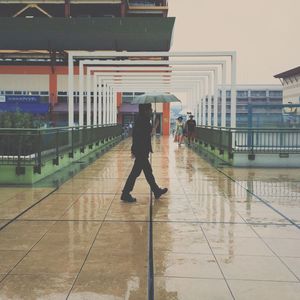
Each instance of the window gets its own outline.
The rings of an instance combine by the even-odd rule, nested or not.
[[[29,95],[39,95],[39,92],[37,91],[31,91],[30,90]]]
[[[270,91],[269,94],[270,97],[279,98],[283,97],[282,96],[282,91]]]
[[[266,97],[266,91],[253,90],[252,92],[251,90],[251,97],[256,97],[261,98]]]
[[[248,97],[248,91],[237,91],[237,97],[244,98]]]

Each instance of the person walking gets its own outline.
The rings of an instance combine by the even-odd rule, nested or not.
[[[177,119],[176,128],[176,134],[179,147],[182,144],[184,136],[184,124],[183,119],[182,117],[178,117]]]
[[[191,115],[190,114],[189,119],[186,123],[186,128],[185,128],[187,133],[188,143],[189,146],[190,144],[192,139],[193,140],[195,138],[196,122],[193,118],[193,115]]]
[[[136,202],[136,198],[132,197],[130,193],[133,189],[135,184],[136,179],[141,173],[142,170],[145,175],[147,181],[153,193],[154,193],[155,199],[159,199],[161,195],[165,194],[169,190],[166,188],[160,188],[157,184],[153,175],[152,168],[148,159],[150,151],[152,153],[151,137],[152,127],[150,121],[151,116],[152,112],[151,104],[139,104],[139,114],[133,128],[132,143],[131,152],[133,157],[135,157],[135,162],[126,182],[121,195],[121,200],[125,202]]]

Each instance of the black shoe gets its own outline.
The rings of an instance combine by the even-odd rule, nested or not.
[[[155,199],[158,199],[164,194],[168,191],[168,188],[162,188],[164,189],[160,189],[154,192]]]
[[[129,194],[123,194],[122,192],[121,199],[121,200],[125,202],[129,202],[131,203],[136,202],[136,198],[134,198]]]

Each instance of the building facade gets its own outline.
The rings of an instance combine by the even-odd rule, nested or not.
[[[0,111],[12,111],[16,109],[23,111],[42,114],[49,114],[52,124],[59,126],[67,125],[68,81],[67,77],[68,51],[73,50],[93,51],[98,50],[133,51],[169,51],[175,18],[167,18],[168,8],[167,0],[32,0],[28,1],[20,0],[0,1],[0,27],[7,29],[0,32],[1,43],[0,48]],[[74,88],[75,106],[75,124],[77,119],[79,94],[78,77],[79,71],[75,61],[75,84]],[[122,123],[122,93],[117,95],[120,114],[118,120]],[[166,114],[163,118],[170,118]]]
[[[282,85],[237,85],[237,127],[267,127],[282,123]],[[226,126],[230,127],[230,101],[231,93],[229,88],[226,88]],[[219,99],[218,101],[219,105],[218,109],[221,110],[221,91],[219,88]],[[213,110],[213,104],[212,106],[212,112]]]
[[[294,68],[279,74],[278,74],[273,77],[280,79],[283,89],[283,103],[286,104],[292,104],[299,105],[300,103],[300,66],[295,68]],[[290,109],[294,110],[299,116],[300,112],[299,108],[295,107]]]

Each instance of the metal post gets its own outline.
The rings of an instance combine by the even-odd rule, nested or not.
[[[225,88],[226,82],[226,63],[222,64],[222,83],[221,100],[221,127],[226,127],[226,86]]]
[[[86,79],[86,85],[87,101],[87,126],[90,126],[91,124],[91,85],[90,83],[91,79],[90,72],[91,71],[87,70]]]
[[[231,127],[234,128],[236,127],[236,53],[233,53],[231,57]]]
[[[98,100],[97,93],[97,78],[95,74],[93,76],[93,124],[95,127],[98,123],[99,125],[97,118],[97,110],[98,106],[97,103],[98,105],[97,98]]]
[[[216,69],[214,72],[214,112],[213,110],[214,121],[213,123],[216,128],[218,125],[218,73]]]
[[[79,67],[79,126],[83,126],[84,124],[84,107],[83,90],[83,66],[82,62],[80,62]]]
[[[73,57],[71,53],[68,53],[68,126],[70,127],[74,126],[74,74]]]
[[[212,91],[212,77],[213,76],[209,75],[208,82],[208,107],[207,112],[208,110],[207,125],[210,126],[211,126],[211,114],[212,94],[211,89]]]
[[[102,85],[102,81],[98,76],[98,81],[97,79],[98,85],[98,90],[97,88],[98,92],[98,125],[102,126],[103,124],[103,120],[102,116],[103,104],[102,106],[103,100],[103,94]]]
[[[207,91],[206,93],[207,89],[206,79],[205,77],[205,82],[204,87],[202,101],[202,121],[203,119],[202,125],[205,126],[206,126],[206,97]]]
[[[202,125],[202,100],[203,84],[203,80],[201,80],[200,83],[199,98],[198,97],[199,109],[199,113],[198,118],[197,125]]]
[[[103,124],[106,125],[107,123],[107,87],[106,83],[104,83],[103,88]]]
[[[113,100],[112,89],[111,87],[109,88],[110,94],[109,100],[110,102],[110,113],[109,111],[110,115],[110,122],[108,123],[112,124],[113,122]]]

